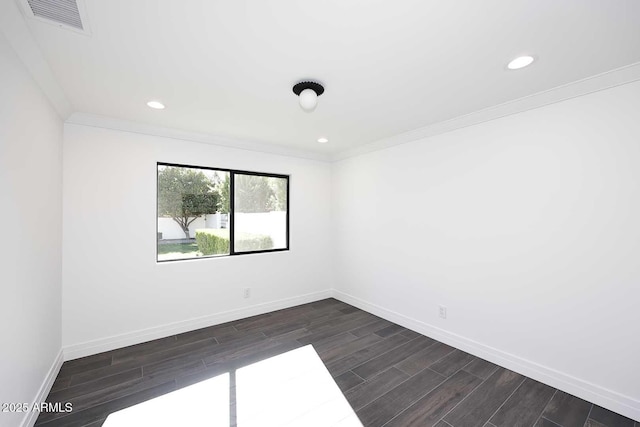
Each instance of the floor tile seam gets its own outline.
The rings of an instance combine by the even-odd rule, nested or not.
[[[381,338],[368,344],[362,347],[357,348],[349,353],[345,354],[347,355],[342,355],[338,358],[329,362],[324,362],[323,360],[323,363],[328,364],[333,363],[351,356],[359,351],[366,349],[374,345],[382,343],[384,340],[384,338]],[[360,339],[369,336],[373,336],[373,334],[368,334],[361,337],[357,337],[357,339]],[[325,352],[320,356],[326,356]],[[334,350],[336,349],[332,349],[330,350]],[[350,343],[354,341],[349,342]],[[370,360],[372,359],[367,359]],[[352,369],[354,368],[349,368]]]
[[[543,407],[542,410],[534,423],[534,427],[543,417],[544,412],[547,407],[553,399],[557,393],[558,391],[558,389],[554,389],[554,392]]]
[[[488,374],[486,379],[479,376],[468,371],[464,371],[467,373],[483,381],[484,381],[492,376],[501,366],[497,365],[495,365],[495,368]],[[463,370],[470,364],[473,362],[473,361],[461,369]]]
[[[202,359],[204,362],[206,367],[214,366],[218,364],[222,364],[233,363],[233,362],[246,357],[250,357],[251,355],[261,351],[265,351],[273,348],[273,347],[268,347],[262,350],[258,350],[252,353],[241,355],[243,354],[236,354],[239,352],[225,354],[223,355],[217,355],[221,357],[219,357],[214,360],[205,360],[212,356],[203,357]],[[285,342],[281,343],[275,343],[274,347],[287,343]],[[248,348],[244,348],[239,351],[249,350]],[[295,340],[290,341],[294,342]]]
[[[356,373],[351,370],[350,370],[346,372],[350,372],[359,378],[363,380],[363,381],[362,385],[363,384],[369,380],[367,380],[365,379],[360,376]],[[383,371],[383,372],[387,372],[385,371],[387,370]]]
[[[563,427],[562,425],[555,422],[543,416],[539,419],[543,419],[554,425],[554,426]]]
[[[484,379],[465,371],[464,372],[480,380],[476,386],[463,398],[448,411],[436,422],[436,424],[441,421],[446,423],[452,425],[445,420],[447,415],[448,415],[452,412],[460,405],[465,401],[483,384],[488,380]],[[462,368],[461,367],[460,371],[464,370]]]
[[[351,332],[358,329],[363,328],[377,322],[380,322],[381,319],[377,318],[372,321],[367,323],[368,324],[358,326],[350,329],[346,332]],[[364,336],[374,334],[378,331],[374,331],[370,332]],[[392,324],[381,328],[379,329],[383,329],[392,325],[394,325],[394,323],[390,322]],[[389,338],[387,337],[380,337],[383,338]],[[391,335],[392,336],[396,334]]]
[[[383,336],[378,334],[379,331],[386,328],[387,327],[383,328],[379,329],[381,330],[375,331],[372,333],[382,338],[388,338],[397,335],[401,334],[406,331],[402,330],[400,330],[393,333],[389,335]]]
[[[485,422],[490,422],[490,421],[500,410],[506,403],[517,391],[524,383],[527,379],[528,378],[524,375],[522,380],[507,397],[500,405],[491,415]]]
[[[42,424],[46,426],[46,424],[56,421],[61,420],[68,416],[74,415],[94,408],[125,397],[130,396],[136,393],[141,392],[148,390],[149,389],[145,389],[135,392],[131,393],[122,395],[88,407],[77,412],[72,412],[64,413],[65,415],[58,417],[52,419]],[[178,387],[175,378],[171,380],[164,382],[152,387],[159,387],[166,384],[173,383],[174,387]],[[37,427],[39,425],[33,427]]]
[[[319,352],[317,348],[316,349],[316,345],[322,346],[327,344],[327,342],[322,343],[322,341],[329,340],[342,335],[347,335],[349,332],[343,332],[324,338],[316,342],[308,343],[314,346],[314,348],[318,354],[327,352],[341,347],[352,342],[355,338],[350,341],[343,343],[334,343],[330,345],[325,349],[321,349]],[[351,335],[352,338],[356,336]],[[299,339],[294,340],[298,342]],[[307,344],[299,343],[303,345]],[[304,336],[300,338],[305,338]]]
[[[406,378],[399,383],[394,387],[381,395],[368,401],[364,404],[360,405],[357,409],[353,407],[354,411],[357,411],[367,406],[372,403],[376,400],[382,397],[399,386],[403,384],[411,378],[411,376],[407,376],[407,378]],[[395,367],[391,366],[377,375],[367,380],[366,379],[364,383],[358,384],[363,386],[370,382],[379,376],[393,368]],[[403,373],[405,372],[400,371]]]
[[[51,391],[48,393],[56,392],[68,389],[74,387],[86,384],[90,382],[93,382],[103,378],[107,378],[114,375],[120,374],[120,372],[102,377],[99,377],[98,379],[80,383],[78,384],[72,385],[73,378],[74,376],[84,374],[92,371],[87,371],[78,373],[69,376],[57,377],[55,378],[54,383],[60,379],[63,380],[68,380],[68,384],[66,387],[59,389],[55,391]],[[112,364],[96,369],[101,369],[110,366],[115,366]],[[131,370],[139,368],[138,366],[128,369]]]
[[[75,375],[70,378],[70,387],[73,387],[86,384],[92,382],[102,379],[111,377],[115,375],[118,375],[129,370],[136,369],[140,368],[141,369],[143,365],[132,365],[126,369],[116,371],[118,372],[111,373],[107,375],[100,376],[94,379],[93,378],[87,381],[84,381],[73,385],[74,379],[79,375],[86,375],[86,373],[78,374]],[[116,364],[111,366],[117,366]],[[108,368],[107,366],[103,368]]]
[[[344,330],[338,330],[334,333],[325,337],[319,339],[316,341],[319,341],[337,336],[339,335],[348,333],[357,328],[352,328],[354,329]],[[333,326],[324,331],[319,331],[313,332],[308,336],[299,338],[301,339],[310,337],[314,334],[322,334],[329,331],[334,332],[330,330],[336,328],[339,328],[339,326]],[[314,342],[314,340],[313,340],[308,343],[309,344]],[[350,334],[354,336],[356,335]]]
[[[273,329],[277,329],[281,327],[285,327],[290,325],[296,322],[286,321],[280,322],[274,322],[267,325],[263,325],[259,327],[252,328],[248,328],[244,330],[239,330],[238,333],[255,333],[259,331],[264,333],[264,330]],[[306,326],[309,323],[307,322],[298,321],[302,324],[303,322]]]
[[[109,378],[114,376],[123,374],[127,372],[138,370],[140,371],[140,376],[130,379],[129,381],[142,378],[143,376],[142,366],[133,368],[120,372],[107,376],[98,378],[94,380],[77,384],[77,385],[54,391],[50,392],[46,399],[48,399],[51,394],[55,394],[60,392],[69,390],[76,387],[80,387],[92,384],[103,379]],[[113,385],[101,388],[94,390],[89,393],[83,393],[88,394],[107,389],[114,386],[116,386],[119,384],[113,384]],[[80,396],[79,395],[75,396],[72,396],[72,398]],[[128,382],[127,380],[123,382]]]
[[[117,348],[112,350],[109,350],[108,353],[116,353],[119,351],[123,351],[130,347],[141,346],[152,343],[156,341],[166,340],[170,342],[168,343],[172,346],[168,349],[174,348],[175,344],[170,344],[171,343],[179,343],[178,337],[179,333],[178,335],[170,335],[166,337],[157,338],[153,340],[141,342],[141,343],[129,345],[124,347]],[[115,356],[118,356],[118,354],[112,354],[111,359],[111,363],[113,366]],[[157,351],[149,351],[147,350],[145,354],[157,353]],[[141,350],[133,350],[133,349],[131,350],[134,354]],[[167,349],[163,348],[158,351],[164,351]],[[168,338],[173,338],[173,340],[169,340]],[[124,352],[125,356],[128,352]],[[184,333],[192,332],[188,331]]]
[[[438,361],[436,361],[427,366],[423,368],[415,374],[411,374],[405,371],[397,365],[401,364],[405,361],[410,357],[414,355],[422,352],[430,347],[435,344],[436,343],[434,343],[415,353],[400,361],[393,365],[391,366],[410,376],[412,376],[416,375],[426,369],[429,369],[433,372],[436,373],[441,376],[446,377],[444,374],[439,373],[432,369],[429,368]],[[446,357],[446,354],[445,356],[442,357]]]
[[[102,366],[101,366],[86,370],[81,370],[78,372],[65,375],[63,370],[64,366],[64,362],[63,364],[60,371],[57,376],[56,379],[65,379],[70,378],[76,375],[81,374],[87,373],[92,371],[104,368],[109,366],[113,366],[113,356],[109,356],[109,364]],[[97,353],[96,355],[87,356],[85,357],[90,357],[97,356]],[[60,373],[62,373],[62,376],[60,376]]]
[[[442,381],[430,389],[425,393],[421,395],[416,399],[410,402],[401,412],[397,414],[385,423],[382,427],[383,427],[390,423],[394,419],[398,417],[412,407],[416,403],[429,394],[446,382],[449,378],[442,375],[432,370],[427,367],[407,379],[408,380],[421,373],[427,370],[429,370],[434,373],[444,378]],[[393,389],[389,391],[390,393]]]
[[[364,361],[358,365],[351,368],[349,369],[351,370],[355,369],[371,361],[379,358],[383,356],[392,351],[394,351],[403,346],[407,345],[412,342],[420,338],[421,337],[415,337],[397,347],[390,349],[379,355],[373,357]],[[402,372],[404,373],[408,375],[410,375],[409,374],[403,371]],[[390,366],[393,367],[397,367],[394,365]],[[383,340],[387,339],[389,338],[383,338]],[[378,341],[379,344],[382,341]],[[375,345],[377,343],[375,343],[371,345]],[[367,348],[369,347],[364,347]]]
[[[453,377],[453,376],[462,371],[482,381],[484,381],[484,380],[476,375],[472,374],[467,371],[463,370],[476,359],[477,359],[474,355],[471,361],[459,368],[447,377],[449,378]],[[437,363],[439,360],[430,365],[429,367],[433,366],[433,364]],[[443,374],[441,373],[441,375],[445,375]]]
[[[477,357],[472,355],[473,357],[473,359],[469,362],[460,368],[459,371],[462,370],[463,370],[476,360],[478,359]],[[477,376],[472,374],[467,371],[464,372],[466,372],[478,378],[480,378]]]
[[[218,339],[215,335],[211,335],[190,341],[187,342],[182,345],[171,348],[178,348],[185,345],[190,344],[196,343],[202,341],[211,340],[215,341],[215,343],[219,345],[220,343]],[[182,340],[177,340],[178,343]]]
[[[164,352],[176,351],[177,349],[200,342],[210,340],[216,341],[212,345],[224,345],[219,342],[217,338],[213,337],[209,337],[204,339],[186,343],[168,348],[160,349],[156,351],[145,352],[144,354],[140,355],[136,355],[133,359],[125,360],[119,362],[113,363],[109,366],[117,366],[129,362],[133,362],[138,358],[147,357],[156,354],[160,354]],[[187,355],[192,352],[187,351],[171,357],[166,358],[162,358],[157,361],[145,364],[147,365],[160,362]]]
[[[177,387],[176,377],[148,388],[144,388],[144,389],[129,393],[118,396],[88,407],[79,411],[81,412],[113,401],[122,398],[133,395],[137,393],[143,392],[149,390],[150,388],[157,387],[171,383],[173,383],[174,387]],[[69,413],[70,415],[73,413]]]
[[[452,350],[449,352],[445,354],[438,359],[433,362],[429,365],[426,367],[430,368],[435,364],[447,357],[453,353],[457,350],[459,350],[453,347],[452,346]],[[450,376],[447,376],[432,369],[435,372],[448,378]]]
[[[251,348],[257,345],[267,342],[276,342],[271,340],[267,337],[261,337],[260,341],[252,342],[243,344],[237,347],[235,346],[232,348],[225,349],[219,353],[208,355],[207,357],[203,357],[204,360],[210,357],[217,357],[219,358],[230,357],[237,353],[237,352],[246,350]],[[203,349],[202,352],[208,351],[210,349]],[[177,356],[178,357],[182,357],[185,355]],[[210,364],[216,363],[215,361]],[[227,343],[221,345],[227,345]]]
[[[142,366],[143,370],[143,377],[145,377],[144,370],[146,366],[148,371],[152,365],[170,362],[176,361],[185,358],[184,363],[179,364],[175,366],[170,366],[163,369],[160,371],[175,369],[173,368],[178,368],[183,367],[189,364],[200,360],[204,360],[201,354],[197,353],[192,354],[186,354],[168,359],[164,359],[159,361],[148,364]],[[154,374],[154,371],[149,372]]]
[[[588,413],[584,423],[583,422],[583,426],[586,426],[590,418],[590,416],[593,410],[594,404],[592,403],[590,407],[590,409]]]
[[[378,320],[376,319],[374,319],[362,325],[341,331],[340,333],[350,333],[356,329],[365,327],[377,322]],[[386,337],[382,337],[380,338],[384,338]],[[356,336],[353,334],[352,334],[352,335]]]
[[[388,353],[389,352],[394,350],[399,347],[395,347],[388,350],[381,354],[377,355],[365,360],[354,366],[344,371],[337,372],[337,375],[340,375],[349,370],[353,370],[359,367],[368,362]],[[380,341],[376,341],[364,347],[354,351],[336,360],[331,363],[334,363],[347,358],[360,351],[365,350],[375,345],[383,343],[386,338],[384,338]],[[420,337],[415,338],[410,340],[400,345],[407,344]],[[392,365],[388,368],[393,367]]]

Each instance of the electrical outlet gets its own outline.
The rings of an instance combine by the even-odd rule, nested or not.
[[[243,295],[245,299],[250,298],[251,290],[251,288],[244,288],[244,292]]]
[[[447,307],[440,305],[439,308],[439,317],[445,319],[447,318]]]

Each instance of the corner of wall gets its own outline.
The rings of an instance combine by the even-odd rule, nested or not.
[[[45,402],[47,397],[64,362],[63,351],[64,350],[60,349],[45,377],[33,401],[34,405],[36,403]],[[21,425],[24,427],[32,427],[38,419],[39,412],[31,410],[27,413],[24,418]]]

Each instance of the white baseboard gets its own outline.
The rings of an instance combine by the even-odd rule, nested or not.
[[[260,304],[182,321],[104,338],[67,346],[64,347],[64,360],[66,361],[144,342],[193,330],[270,312],[320,300],[331,297],[331,290],[317,292]]]
[[[472,340],[418,320],[409,317],[334,289],[331,294],[334,298],[417,332],[514,371],[586,400],[635,420],[640,420],[640,401],[575,377]]]
[[[60,370],[64,361],[62,348],[60,349],[36,395],[32,403],[39,403],[45,401]],[[32,427],[35,423],[39,414],[37,411],[31,411],[26,413],[21,424],[22,427]]]

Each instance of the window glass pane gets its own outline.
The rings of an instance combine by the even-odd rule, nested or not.
[[[229,216],[230,172],[223,171],[174,166],[158,165],[157,213],[157,261],[163,261],[229,254]]]
[[[234,246],[235,252],[247,252],[274,249],[287,249],[287,195],[288,179],[274,177],[236,173],[234,177]]]

